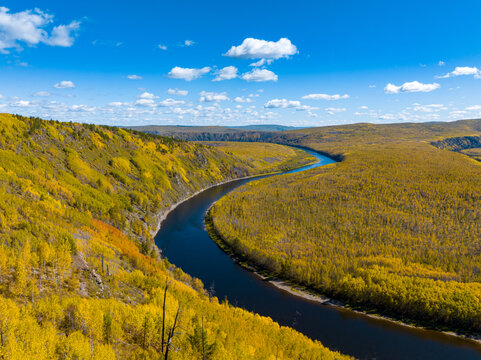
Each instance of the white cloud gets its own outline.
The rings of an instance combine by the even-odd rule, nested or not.
[[[80,21],[74,21],[67,25],[60,25],[53,28],[51,35],[48,39],[45,40],[45,43],[52,46],[71,47],[74,42],[74,37],[75,33],[79,30],[80,26]]]
[[[224,55],[232,58],[249,59],[274,59],[285,58],[298,52],[296,46],[292,44],[290,40],[286,38],[282,38],[276,42],[251,38],[247,38],[238,46],[233,46]]]
[[[236,67],[232,66],[228,66],[223,68],[216,71],[216,75],[218,75],[211,81],[220,81],[233,79],[238,77],[238,70]]]
[[[22,49],[22,42],[28,46],[33,46],[42,43],[53,46],[69,47],[73,45],[74,39],[73,34],[80,28],[80,22],[74,21],[67,25],[61,25],[55,26],[49,34],[45,27],[53,22],[53,15],[49,14],[38,9],[30,10],[14,13],[10,13],[8,8],[4,7],[0,7],[0,53],[8,53],[11,48]]]
[[[430,92],[437,89],[441,86],[436,83],[428,84],[424,84],[417,81],[407,82],[399,86],[393,85],[395,84],[388,83],[384,89],[386,94],[396,94],[404,92]]]
[[[295,100],[279,99],[274,99],[269,101],[263,106],[266,108],[296,108],[301,106],[301,105],[300,101]]]
[[[147,92],[143,92],[139,97],[141,99],[154,99],[159,97],[156,96],[152,93]]]
[[[196,79],[209,72],[210,72],[211,68],[210,67],[206,67],[198,69],[194,68],[184,68],[175,66],[168,74],[169,77],[175,79],[182,79],[186,81],[190,81]]]
[[[51,110],[52,109],[64,111],[64,110],[68,110],[68,109],[66,105],[62,103],[58,103],[57,101],[50,101],[50,102],[42,104],[42,108]]]
[[[120,107],[126,105],[128,105],[128,103],[127,103],[116,101],[112,102],[111,102],[107,105],[114,107]]]
[[[201,91],[199,101],[204,102],[211,102],[226,101],[230,100],[225,92],[221,93],[209,92]]]
[[[34,105],[29,101],[25,100],[24,100],[19,100],[10,104],[10,106],[17,107],[30,107]]]
[[[415,111],[421,112],[428,113],[438,112],[442,110],[447,110],[447,108],[442,104],[431,104],[427,105],[413,104],[414,106],[412,110]]]
[[[437,78],[447,78],[459,76],[463,76],[474,75],[475,78],[481,78],[481,70],[476,67],[471,67],[465,66],[463,67],[457,67],[451,72],[441,76],[437,76]]]
[[[350,98],[348,94],[341,95],[337,94],[332,95],[326,94],[308,94],[310,95],[303,96],[302,99],[309,100],[337,100]]]
[[[477,111],[481,110],[481,105],[473,105],[465,108],[467,109],[465,110],[472,111]]]
[[[153,99],[145,98],[140,98],[134,103],[137,105],[143,106],[146,107],[155,107],[155,101]]]
[[[301,105],[295,109],[297,110],[295,111],[307,111],[309,112],[313,110],[317,110],[320,108],[316,107],[315,107],[307,105]]]
[[[70,108],[71,111],[78,112],[91,112],[95,111],[95,107],[93,107],[85,105],[72,105]]]
[[[333,115],[333,114],[343,112],[347,110],[346,108],[338,108],[330,107],[325,109],[328,114]]]
[[[272,81],[276,82],[278,80],[278,76],[273,72],[269,70],[265,69],[260,69],[256,68],[249,72],[245,73],[242,75],[242,79],[243,79],[250,82],[250,81],[259,82]]]
[[[236,97],[234,100],[235,102],[240,103],[249,103],[253,101],[250,97],[246,97],[242,96],[243,97]]]
[[[171,97],[160,102],[159,105],[163,107],[168,107],[180,105],[185,103],[185,101],[172,99]]]
[[[187,90],[175,89],[169,88],[167,91],[168,94],[173,95],[184,96],[188,95],[188,91]]]
[[[60,82],[55,84],[54,87],[60,89],[75,88],[75,84],[71,81],[62,81]]]
[[[39,91],[33,94],[36,97],[48,97],[52,94],[50,92],[44,91]]]
[[[190,47],[188,46],[192,46],[196,43],[194,41],[190,40],[185,40],[184,43],[185,46]]]
[[[378,116],[379,119],[384,120],[395,120],[396,118],[397,117],[393,114],[387,113],[389,114],[383,114]]]
[[[275,60],[273,59],[265,59],[263,58],[256,62],[249,64],[249,66],[256,67],[260,67],[265,65],[265,64],[269,65]]]
[[[368,88],[374,88],[377,86],[372,84],[368,86],[370,87]]]
[[[162,50],[167,50],[167,46],[160,44],[158,44],[158,48]]]
[[[390,83],[388,83],[385,87],[384,89],[385,93],[392,94],[399,93],[401,87],[396,86]]]
[[[449,117],[451,119],[459,119],[465,117],[468,112],[463,110],[459,110],[455,111],[451,111]]]
[[[96,46],[113,47],[119,47],[123,45],[123,43],[118,41],[106,40],[101,40],[97,39],[92,41],[92,45]]]
[[[131,80],[139,80],[143,79],[143,77],[138,75],[132,74],[133,75],[128,75],[127,78]]]

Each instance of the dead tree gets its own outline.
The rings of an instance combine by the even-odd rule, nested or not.
[[[181,304],[179,304],[174,321],[174,323],[172,327],[169,332],[168,338],[166,344],[166,348],[164,360],[168,360],[169,351],[172,345],[172,340],[176,333],[175,334],[176,329],[178,326],[178,320],[181,309]]]
[[[163,302],[163,308],[162,321],[161,340],[161,352],[163,355],[164,351],[164,347],[165,343],[164,339],[165,329],[165,321],[166,301],[166,297],[168,289],[171,283],[171,281],[168,281],[168,283],[166,278],[166,283],[164,291]]]

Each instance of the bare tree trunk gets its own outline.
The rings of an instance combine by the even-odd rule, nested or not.
[[[169,334],[166,346],[166,350],[164,360],[168,360],[168,356],[170,348],[172,344],[172,340],[175,334],[175,332],[177,325],[179,314],[181,309],[181,305],[179,304],[176,314],[173,326],[170,331]]]
[[[202,315],[202,348],[203,360],[205,360],[205,344],[204,327],[204,318]]]
[[[161,339],[161,352],[163,355],[164,351],[164,343],[165,323],[165,319],[166,301],[166,297],[168,288],[171,282],[170,280],[168,283],[166,278],[166,283],[164,291],[163,304],[162,326]]]
[[[40,291],[42,287],[42,280],[43,274],[45,270],[45,261],[43,258],[42,260],[39,273],[39,279],[40,285],[39,283],[40,287],[39,285]]]

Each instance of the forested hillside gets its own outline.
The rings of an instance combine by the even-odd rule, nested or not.
[[[218,142],[206,141],[201,143],[222,150],[224,153],[235,156],[237,160],[236,164],[243,165],[249,168],[256,169],[261,169],[265,172],[277,172],[299,167],[308,163],[316,161],[314,157],[310,157],[302,150],[295,148],[286,146],[282,146],[278,144],[253,142],[247,144],[240,142]]]
[[[375,125],[367,124],[300,130],[276,136],[276,141],[307,146],[343,160],[339,163],[297,174],[265,179],[245,185],[220,200],[209,213],[215,229],[233,250],[258,267],[346,302],[351,305],[391,315],[409,322],[471,332],[481,332],[481,163],[462,153],[441,149],[431,144],[451,137],[480,136],[481,120],[472,120],[450,123]]]
[[[199,358],[238,359],[326,359],[342,357],[289,328],[280,327],[270,320],[236,308],[209,295],[199,280],[191,278],[159,256],[151,238],[160,215],[174,203],[204,187],[233,178],[274,170],[293,163],[305,163],[313,160],[298,151],[285,151],[279,160],[275,154],[280,148],[264,151],[265,160],[250,165],[242,147],[222,149],[114,128],[51,121],[0,114],[0,359],[105,359],[124,358],[147,359],[192,359]]]

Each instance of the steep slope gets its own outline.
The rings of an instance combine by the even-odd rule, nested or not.
[[[90,125],[71,124],[0,114],[0,357],[11,359],[91,358],[96,359],[130,358],[155,359],[190,359],[198,357],[232,359],[271,359],[274,353],[279,358],[343,358],[293,330],[280,327],[270,320],[220,302],[205,291],[202,284],[171,265],[156,253],[152,240],[159,216],[174,203],[200,189],[232,178],[264,172],[266,161],[252,165],[243,157],[241,148],[227,151],[217,148],[113,128]],[[296,157],[299,163],[311,161],[294,150],[292,156],[286,155],[277,161],[281,168]],[[266,153],[270,166],[275,162],[277,148],[271,153]]]

